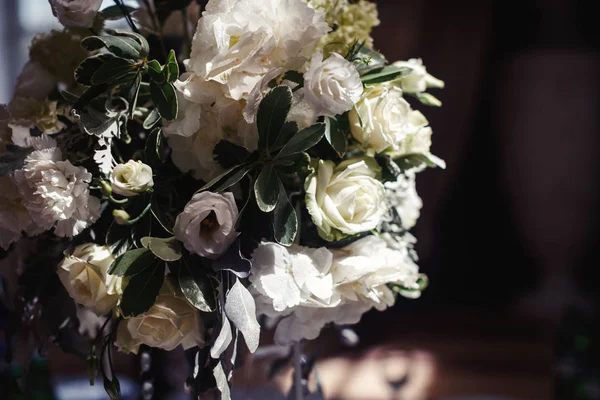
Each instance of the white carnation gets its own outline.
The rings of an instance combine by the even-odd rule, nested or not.
[[[88,28],[92,27],[96,15],[102,4],[103,0],[49,0],[51,5],[53,14],[57,17],[62,25],[66,27],[75,27]]]
[[[88,184],[91,182],[92,176],[85,168],[72,165],[68,160],[62,161],[62,151],[56,146],[33,151],[26,159],[22,170],[14,171],[14,179],[24,199],[24,203],[32,218],[42,230],[47,230],[55,226],[55,234],[59,236],[71,237],[80,233],[98,219],[100,215],[100,200],[89,194]]]
[[[419,93],[424,92],[429,88],[444,88],[444,82],[427,73],[426,68],[423,64],[421,59],[410,59],[407,61],[400,61],[393,63],[394,66],[411,68],[412,71],[398,80],[401,86],[402,90],[408,93]]]
[[[359,101],[363,92],[363,85],[358,72],[353,64],[337,53],[333,53],[323,62],[323,53],[319,51],[313,56],[308,69],[304,75],[304,85],[306,98],[314,105],[318,115],[332,117],[352,109],[355,103]]]
[[[273,68],[300,69],[314,52],[317,45],[322,36],[329,31],[323,10],[313,10],[304,0],[245,0],[241,1],[221,0],[210,0],[199,22],[193,41],[192,51],[188,68],[204,79],[218,82],[226,85],[229,96],[237,100],[247,96],[264,74]]]

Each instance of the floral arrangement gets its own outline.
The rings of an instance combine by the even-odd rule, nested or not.
[[[374,47],[370,30],[379,23],[375,4],[365,0],[213,0],[195,5],[189,0],[140,1],[138,9],[120,2],[100,11],[101,0],[50,0],[52,11],[66,29],[36,36],[30,48],[30,58],[18,79],[12,102],[3,107],[0,128],[0,245],[5,254],[24,237],[36,237],[38,253],[21,268],[14,311],[32,321],[50,312],[49,302],[66,292],[77,305],[57,330],[80,326],[75,314],[88,311],[102,318],[91,334],[86,353],[92,382],[99,368],[111,398],[118,398],[118,380],[112,371],[111,344],[124,353],[137,353],[147,347],[172,350],[180,346],[195,353],[195,370],[190,382],[198,393],[216,386],[227,399],[240,337],[252,353],[258,348],[261,325],[273,327],[275,343],[287,344],[316,338],[325,324],[354,325],[371,308],[382,310],[393,305],[398,295],[417,299],[428,279],[419,272],[411,230],[422,207],[415,188],[415,175],[427,167],[444,167],[444,162],[430,153],[432,131],[424,115],[414,105],[438,106],[442,103],[426,91],[444,84],[429,74],[419,59],[390,63]],[[169,52],[163,32],[167,19],[183,17],[182,39]],[[193,35],[187,27],[193,5],[203,9]],[[109,22],[126,21],[130,30],[108,29]],[[68,350],[63,334],[52,337]]]

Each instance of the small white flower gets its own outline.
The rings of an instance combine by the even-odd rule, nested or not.
[[[363,92],[363,86],[358,72],[353,64],[337,53],[333,53],[323,62],[323,53],[319,51],[313,56],[308,69],[304,75],[304,85],[306,98],[312,103],[317,111],[317,115],[332,117],[352,109],[355,103],[359,101]]]
[[[188,68],[204,79],[226,84],[228,96],[236,100],[246,97],[266,73],[273,68],[300,69],[314,52],[320,39],[330,29],[325,20],[325,16],[322,10],[314,10],[303,0],[248,0],[242,1],[210,0],[200,21],[195,34]]]
[[[444,88],[444,82],[427,73],[426,68],[423,64],[421,59],[410,59],[407,61],[400,61],[393,63],[394,66],[411,68],[412,71],[398,80],[403,91],[409,93],[419,93],[424,92],[429,88]]]
[[[88,185],[93,177],[85,168],[72,165],[70,161],[63,161],[61,150],[55,146],[33,151],[26,159],[22,170],[15,171],[13,177],[24,199],[24,203],[32,218],[42,230],[47,230],[55,226],[55,234],[59,236],[70,237],[77,235],[97,220],[100,215],[100,200],[89,194]],[[52,139],[46,138],[34,141],[34,148],[44,142],[46,146],[52,144]]]
[[[416,182],[414,172],[407,175],[400,175],[396,181],[391,181],[384,184],[386,191],[385,200],[389,210],[394,213],[400,218],[401,226],[403,230],[408,230],[414,227],[420,215],[420,211],[423,205],[422,201],[416,190]]]
[[[412,140],[411,136],[422,135],[420,131],[426,127],[428,122],[420,112],[412,110],[409,103],[402,96],[402,91],[399,87],[387,84],[379,84],[368,87],[361,100],[349,114],[351,133],[366,148],[369,153],[380,153],[386,150],[399,150],[406,140]]]
[[[23,232],[32,235],[39,233],[37,228],[24,204],[24,200],[13,181],[8,177],[0,177],[0,186],[2,189],[0,192],[0,248],[7,249],[14,242],[20,239]]]
[[[236,239],[238,234],[235,230],[235,226],[238,216],[238,209],[232,193],[217,194],[205,191],[194,195],[185,207],[182,213],[177,216],[174,228],[175,237],[182,242],[189,251],[210,259],[216,259],[226,252],[230,246]]]
[[[374,159],[366,158],[347,160],[336,166],[332,161],[319,160],[316,170],[307,179],[305,183],[306,195],[306,204],[313,221],[317,227],[320,235],[327,240],[333,240],[341,237],[371,230],[378,225],[382,216],[386,211],[384,199],[385,191],[383,184],[377,179],[380,170]]]
[[[102,4],[103,0],[49,0],[51,5],[53,14],[57,17],[62,25],[66,27],[75,27],[88,28],[92,27],[96,15]]]
[[[152,168],[140,161],[129,160],[126,164],[118,164],[113,170],[110,178],[112,191],[123,196],[134,196],[140,193],[142,193],[153,187],[154,184],[152,174]]]
[[[115,344],[121,352],[137,354],[140,345],[144,344],[148,346],[169,351],[173,350],[180,345],[186,350],[196,346],[201,347],[205,345],[203,326],[199,312],[185,300],[179,289],[167,278],[153,306],[146,312],[135,317],[122,320],[119,324]]]
[[[71,255],[67,255],[58,267],[58,275],[63,285],[73,299],[78,303],[92,310],[98,315],[105,315],[116,306],[123,292],[123,278],[108,274],[109,267],[115,258],[106,246],[99,246],[92,243],[88,243],[76,247]]]

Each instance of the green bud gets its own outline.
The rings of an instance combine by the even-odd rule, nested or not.
[[[104,386],[105,390],[111,399],[112,400],[117,400],[121,398],[120,384],[118,380],[115,375],[112,381],[110,380],[106,377],[104,377]]]
[[[437,107],[441,107],[442,106],[442,102],[431,94],[423,92],[424,93],[418,93],[417,96],[418,100],[423,104],[429,106]]]
[[[92,386],[94,386],[96,377],[98,372],[98,360],[96,356],[95,355],[91,355],[87,358],[86,362],[88,375],[91,387]]]
[[[124,210],[117,209],[113,211],[113,216],[115,220],[116,223],[120,225],[127,225],[131,218],[129,214]]]
[[[103,180],[102,181],[101,179],[100,184],[102,188],[102,192],[104,196],[109,197],[112,195],[112,188],[110,182]]]

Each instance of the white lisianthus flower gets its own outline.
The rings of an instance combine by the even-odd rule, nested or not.
[[[332,253],[324,247],[316,249],[293,245],[288,248],[275,243],[263,242],[258,247],[253,254],[250,280],[254,289],[259,293],[269,299],[268,303],[277,312],[282,312],[300,305],[309,305],[321,307],[331,307],[337,305],[340,299],[334,292],[333,280],[330,271],[332,260]]]
[[[102,4],[102,0],[49,0],[53,13],[59,20],[62,25],[66,27],[73,27],[88,28],[92,27],[97,13]]]
[[[306,199],[306,204],[313,221],[317,227],[320,235],[327,240],[335,240],[347,235],[355,234],[373,229],[378,225],[382,216],[386,211],[384,186],[377,178],[380,173],[380,169],[375,160],[365,156],[365,158],[347,160],[336,166],[332,161],[320,160],[314,172],[305,181]]]
[[[140,161],[129,160],[128,163],[115,165],[110,178],[112,191],[123,196],[130,197],[145,192],[154,186],[152,168]]]
[[[98,315],[105,315],[116,306],[123,292],[124,281],[122,277],[108,274],[109,267],[115,258],[106,246],[99,246],[92,243],[88,243],[76,247],[71,255],[67,255],[60,264],[57,272],[60,280],[71,297],[78,303],[92,310]]]
[[[391,249],[385,240],[376,236],[367,236],[341,249],[335,251],[332,270],[337,289],[344,298],[353,301],[357,301],[371,305],[380,310],[393,305],[395,301],[395,294],[387,285],[391,283],[418,290],[417,281],[419,277],[418,267],[410,257],[408,248],[400,249]]]
[[[119,350],[125,353],[138,353],[139,346],[143,344],[152,347],[170,351],[181,345],[184,350],[197,346],[201,347],[205,345],[203,326],[200,314],[194,307],[187,302],[177,287],[167,279],[164,284],[153,306],[146,312],[140,315],[122,320],[118,326],[115,344]]]
[[[384,186],[386,191],[385,200],[389,210],[394,213],[400,218],[400,222],[402,230],[408,230],[414,227],[420,215],[420,211],[423,205],[422,201],[416,190],[416,181],[414,172],[407,175],[400,175],[396,181],[385,182]]]
[[[313,56],[308,69],[304,74],[304,86],[306,98],[314,105],[318,115],[332,117],[352,109],[355,103],[359,101],[363,92],[363,85],[356,67],[339,54],[333,53],[323,62],[323,53],[320,51]]]
[[[400,61],[393,63],[394,66],[411,68],[412,71],[408,74],[398,79],[399,82],[403,91],[409,93],[419,93],[424,92],[429,88],[444,88],[444,82],[427,73],[426,68],[423,64],[421,59],[410,59],[407,61]]]
[[[207,258],[216,259],[225,253],[238,236],[235,227],[238,217],[238,209],[233,196],[231,192],[220,194],[205,191],[194,195],[185,207],[182,213],[177,216],[174,228],[175,237],[183,243],[187,250]]]
[[[223,96],[221,85],[211,82],[202,81],[199,77],[189,73],[183,75],[176,84],[180,108],[178,118],[173,121],[164,121],[163,130],[172,151],[172,161],[183,172],[191,172],[194,178],[209,181],[223,171],[222,166],[215,159],[213,153],[215,147],[221,140],[225,140],[245,148],[252,153],[258,146],[258,135],[256,125],[247,123],[242,114],[244,107],[242,103]]]
[[[32,235],[39,233],[37,227],[24,204],[24,200],[13,181],[10,177],[0,177],[0,186],[2,189],[0,192],[0,248],[7,250],[11,244],[19,240],[23,232]]]
[[[204,79],[226,84],[228,97],[238,100],[248,95],[263,75],[273,68],[300,69],[314,52],[319,41],[330,29],[325,20],[325,13],[321,10],[314,10],[303,0],[247,0],[243,1],[211,0],[199,21],[192,48],[188,69]]]
[[[54,233],[59,236],[70,237],[77,235],[97,220],[100,215],[100,200],[89,194],[88,185],[93,177],[85,168],[72,165],[68,160],[62,161],[62,151],[56,147],[56,142],[46,136],[30,141],[36,146],[45,143],[44,147],[34,151],[25,159],[25,163],[22,170],[15,171],[13,177],[24,199],[24,203],[32,218],[42,230],[47,230],[55,226]]]
[[[397,86],[386,84],[377,84],[367,88],[362,98],[349,114],[350,126],[352,135],[366,148],[369,153],[380,153],[386,150],[399,150],[406,138],[416,134],[429,123],[419,111],[412,110],[409,103],[402,96],[402,90]]]

